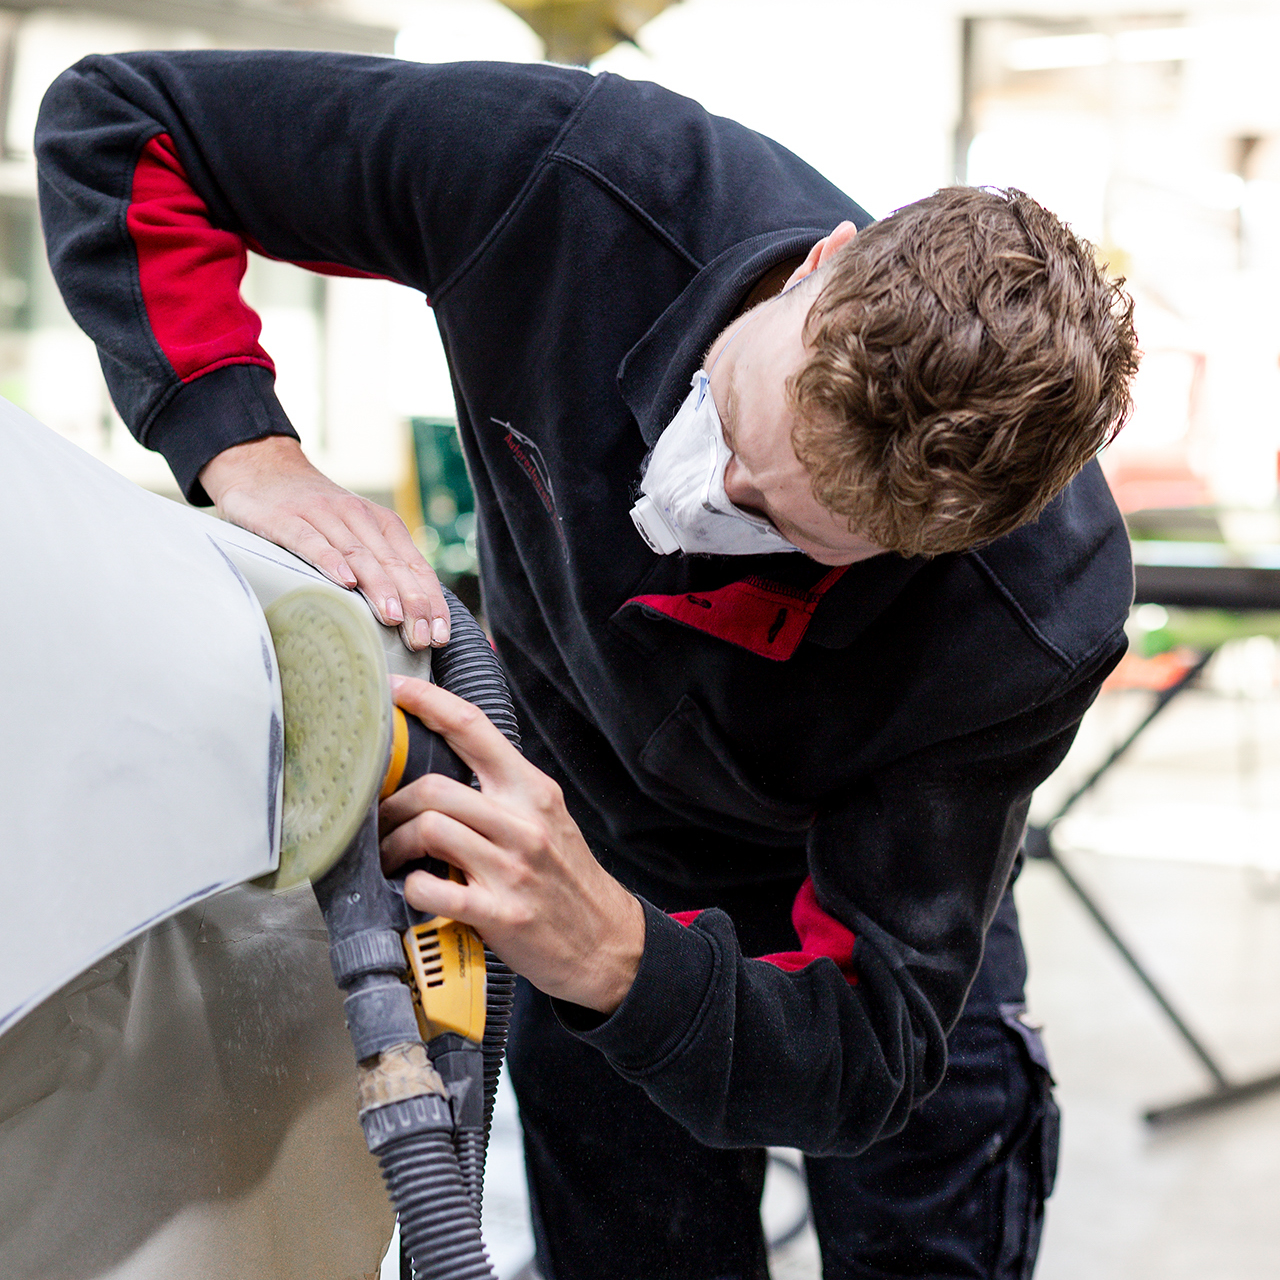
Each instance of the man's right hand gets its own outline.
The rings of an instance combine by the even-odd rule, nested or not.
[[[399,625],[406,644],[413,649],[444,645],[449,637],[449,612],[437,577],[414,544],[404,523],[395,513],[345,490],[318,471],[306,458],[295,438],[273,435],[234,446],[215,456],[201,471],[198,478],[224,518],[295,553],[342,587],[360,590],[384,625]]]

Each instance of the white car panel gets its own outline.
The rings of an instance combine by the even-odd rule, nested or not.
[[[162,1280],[188,1272],[209,1280],[351,1280],[376,1274],[394,1217],[356,1120],[354,1062],[327,956],[327,933],[309,885],[279,895],[243,882],[276,868],[280,844],[281,680],[262,605],[297,587],[354,600],[299,559],[243,531],[140,490],[13,407],[0,400],[0,517],[9,591],[0,612],[0,919],[0,1274],[7,1280]],[[391,670],[426,676],[430,658],[406,651],[393,630],[374,626]]]
[[[0,545],[6,549],[6,601],[0,612],[0,853],[7,891],[0,899],[0,1032],[55,988],[153,922],[188,904],[272,869],[277,855],[279,820],[280,690],[270,638],[259,604],[203,527],[213,523],[136,487],[12,406],[0,400]]]

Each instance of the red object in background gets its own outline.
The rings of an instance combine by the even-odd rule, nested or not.
[[[1207,359],[1202,352],[1177,347],[1159,346],[1147,352],[1133,388],[1134,416],[1099,459],[1120,511],[1126,514],[1142,510],[1212,506],[1215,500],[1209,483],[1192,465],[1192,441],[1206,429],[1203,420],[1203,395]]]
[[[1212,506],[1212,496],[1206,481],[1193,473],[1184,459],[1157,460],[1149,457],[1119,460],[1103,469],[1120,511],[1126,514],[1141,510]]]
[[[1200,660],[1200,654],[1184,645],[1150,657],[1144,657],[1130,649],[1103,684],[1102,692],[1136,689],[1160,692],[1174,685]]]

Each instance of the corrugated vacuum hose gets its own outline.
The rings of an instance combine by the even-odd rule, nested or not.
[[[370,1151],[377,1157],[400,1222],[401,1242],[412,1261],[415,1280],[493,1280],[494,1275],[481,1239],[480,1219],[485,1151],[514,995],[515,977],[465,925],[438,917],[426,920],[403,901],[403,882],[389,882],[380,870],[375,809],[335,867],[314,885],[329,930],[334,977],[346,995],[345,1012],[358,1063],[360,1119]],[[480,707],[517,748],[519,740],[514,711],[501,669],[481,628],[452,593],[446,591],[452,626],[451,642],[433,657],[436,683]],[[429,771],[469,781],[472,773],[436,734],[398,711],[392,758],[385,794]]]

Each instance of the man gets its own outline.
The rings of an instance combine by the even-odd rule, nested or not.
[[[1135,353],[1128,305],[1063,226],[1023,195],[946,191],[877,223],[782,147],[656,88],[556,67],[430,66],[317,55],[206,53],[85,59],[50,90],[36,135],[49,257],[72,312],[95,338],[120,411],[143,442],[164,452],[187,495],[300,552],[421,644],[443,641],[444,604],[398,521],[334,487],[307,464],[271,391],[271,365],[237,291],[246,246],[321,269],[389,276],[429,294],[448,354],[477,505],[484,607],[519,708],[527,761],[441,691],[407,683],[396,697],[448,735],[478,771],[481,792],[427,781],[384,809],[386,865],[429,850],[467,871],[465,887],[415,873],[406,889],[415,905],[470,921],[523,975],[509,1061],[521,1106],[539,1266],[547,1279],[694,1280],[767,1275],[757,1211],[767,1143],[803,1148],[826,1276],[1029,1276],[1056,1155],[1053,1107],[1040,1039],[1021,1018],[1024,963],[1008,886],[1032,789],[1059,763],[1101,681],[1120,656],[1132,578],[1123,528],[1092,457],[1123,419]]]

